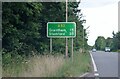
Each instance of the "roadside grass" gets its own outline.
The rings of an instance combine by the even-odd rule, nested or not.
[[[12,62],[7,64],[3,66],[2,64],[2,77],[19,77],[20,73],[23,73],[23,71],[27,71],[28,70],[28,66],[26,62],[21,62],[15,63],[14,61]],[[16,58],[15,60],[17,61]],[[19,61],[19,60],[18,59],[18,61]]]
[[[50,74],[53,74],[63,65],[64,61],[62,54],[61,56],[59,55],[60,56],[47,55],[45,56],[35,56],[30,59],[29,66],[29,70],[24,72],[25,73],[21,74],[22,76],[27,77],[48,77],[52,75]]]
[[[120,53],[120,49],[116,52]]]
[[[83,74],[87,72],[90,72],[91,71],[91,67],[90,63],[91,61],[89,53],[87,51],[86,53],[74,52],[73,62],[71,58],[70,58],[66,60],[65,61],[62,67],[56,72],[55,76],[62,77],[78,77]]]
[[[84,73],[87,72],[91,71],[90,64],[90,56],[88,52],[83,54],[83,53],[78,52],[74,52],[73,62],[71,58],[67,58],[67,59],[62,55],[50,55],[40,56],[34,55],[36,56],[29,58],[31,59],[26,60],[26,62],[22,62],[15,64],[17,63],[11,64],[9,62],[9,66],[3,67],[3,77],[78,77]]]
[[[5,77],[48,77],[56,71],[57,71],[59,67],[63,65],[64,59],[62,55],[53,55],[55,56],[51,55],[40,56],[34,55],[36,56],[31,57],[28,59],[24,61],[16,63],[14,63],[14,61],[10,63],[3,67],[2,72],[3,73],[2,76]],[[20,61],[15,59],[14,59],[16,61]]]

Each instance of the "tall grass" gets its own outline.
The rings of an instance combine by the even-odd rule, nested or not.
[[[6,77],[47,77],[54,73],[56,71],[57,71],[58,68],[63,65],[64,60],[62,55],[60,56],[54,56],[50,55],[42,56],[37,56],[37,55],[30,58],[24,62],[18,63],[17,64],[15,63],[10,64],[9,62],[9,66],[4,67],[3,70],[3,76]]]
[[[84,73],[90,71],[90,57],[88,53],[87,54],[83,54],[79,52],[74,52],[73,62],[70,58],[65,59],[62,55],[58,55],[54,56],[53,55],[39,56],[35,55],[37,56],[32,57],[24,62],[17,64],[11,64],[11,66],[6,66],[8,67],[4,68],[3,72],[3,76],[6,77],[70,77],[79,76]]]
[[[91,67],[90,62],[91,64],[90,56],[88,52],[86,53],[74,52],[73,62],[71,59],[69,59],[65,60],[65,61],[62,67],[56,72],[56,76],[62,77],[60,76],[65,77],[78,77],[86,72],[90,72],[91,71]]]
[[[47,56],[34,56],[34,57],[30,59],[29,66],[29,70],[24,72],[25,73],[21,74],[21,76],[30,77],[48,77],[55,73],[63,64],[64,62],[64,60],[62,56],[54,56],[51,55]]]

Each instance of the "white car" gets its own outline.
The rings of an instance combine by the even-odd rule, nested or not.
[[[93,47],[92,52],[96,52],[96,49],[94,48]]]
[[[105,47],[105,52],[110,52],[110,48],[109,47]]]

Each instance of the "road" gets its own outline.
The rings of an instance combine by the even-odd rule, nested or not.
[[[118,53],[112,52],[111,52],[97,51],[95,52],[91,52],[92,55],[96,65],[99,76],[100,77],[118,77]]]

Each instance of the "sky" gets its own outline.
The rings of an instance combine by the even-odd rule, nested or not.
[[[82,18],[86,19],[86,23],[84,25],[84,29],[88,27],[89,26],[91,26],[87,29],[88,37],[88,44],[92,46],[93,45],[95,44],[95,40],[96,40],[98,36],[104,36],[105,38],[110,37],[112,37],[112,33],[114,30],[115,34],[118,30],[118,3],[120,0],[81,0],[81,2],[79,6],[84,17]]]

